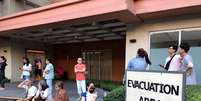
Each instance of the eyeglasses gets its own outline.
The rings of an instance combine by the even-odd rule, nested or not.
[[[173,47],[169,47],[169,49],[173,49]]]

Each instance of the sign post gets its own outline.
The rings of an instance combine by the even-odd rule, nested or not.
[[[177,72],[165,72],[147,71],[127,71],[126,76],[126,101],[185,101],[185,78],[185,73]]]

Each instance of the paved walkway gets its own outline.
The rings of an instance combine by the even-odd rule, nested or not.
[[[6,84],[6,89],[4,91],[0,91],[0,97],[18,97],[20,98],[25,97],[25,90],[23,89],[17,88],[17,84],[20,84],[18,83],[13,83],[11,84]],[[68,93],[70,100],[71,101],[76,101],[77,97],[78,98],[76,86],[76,83],[71,81],[65,81],[65,87],[68,92]],[[105,92],[101,89],[96,89],[96,90],[98,93],[98,97],[97,101],[103,101],[103,94]],[[34,85],[36,85],[35,83]],[[0,101],[2,101],[1,99]]]

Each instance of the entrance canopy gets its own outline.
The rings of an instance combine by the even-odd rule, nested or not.
[[[57,3],[42,7],[26,11],[12,15],[4,17],[0,19],[0,31],[6,31],[16,29],[22,29],[26,27],[32,27],[44,25],[54,25],[54,26],[59,23],[72,24],[83,22],[87,22],[96,20],[113,19],[121,19],[119,20],[130,22],[131,17],[133,21],[137,21],[137,17],[135,20],[134,14],[131,11],[129,5],[130,5],[128,1],[126,0],[65,0],[67,1]]]
[[[71,43],[84,42],[97,41],[112,40],[117,39],[121,39],[125,38],[126,30],[126,24],[116,19],[113,19],[109,20],[99,21],[84,23],[85,24],[66,25],[65,24],[61,25],[60,24],[55,26],[44,27],[32,28],[28,30],[21,30],[14,32],[5,34],[4,36],[13,38],[29,40],[34,41],[43,42],[51,44],[58,44]]]

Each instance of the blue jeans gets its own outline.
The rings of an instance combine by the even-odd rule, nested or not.
[[[53,89],[52,85],[52,81],[54,80],[50,79],[45,79],[46,82],[51,92],[51,95],[50,95],[52,98],[52,87]]]
[[[77,90],[79,95],[81,96],[82,93],[86,92],[86,81],[84,80],[78,80],[76,81],[77,85]]]

